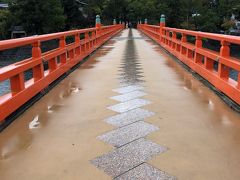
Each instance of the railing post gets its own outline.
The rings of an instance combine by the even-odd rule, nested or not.
[[[85,51],[87,52],[89,49],[89,32],[85,32]]]
[[[97,43],[98,43],[100,39],[101,42],[101,20],[99,15],[97,15],[96,18],[96,29]]]
[[[176,32],[172,32],[172,48],[175,52],[176,48],[176,42],[175,42],[177,38],[177,36]]]
[[[93,41],[92,39],[93,43],[93,48],[96,44],[96,35],[94,30],[92,33],[92,35]],[[81,46],[80,45],[80,47],[81,47]]]
[[[25,89],[24,75],[23,72],[20,73],[10,78],[10,83],[12,95],[15,95],[21,91]]]
[[[205,57],[204,62],[204,67],[208,70],[213,70],[214,65],[214,61],[211,59],[207,57]]]
[[[80,55],[81,47],[80,40],[80,36],[78,32],[77,35],[76,33],[74,39],[75,37],[75,44],[79,45],[78,46],[75,50],[75,52],[77,56]]]
[[[169,42],[170,42],[167,38],[171,37],[170,36],[170,32],[168,31],[166,31],[166,41],[165,42],[167,46],[169,46]]]
[[[139,29],[142,30],[142,20],[140,20],[139,23]]]
[[[61,55],[60,56],[60,62],[61,64],[65,64],[67,60],[66,48],[66,44],[65,37],[66,36],[61,37],[59,41],[59,45],[60,49],[65,49],[65,53]]]
[[[56,70],[58,65],[57,64],[57,58],[55,57],[53,58],[52,58],[48,61],[49,71],[51,72],[55,70]]]
[[[197,49],[198,48],[202,48],[202,37],[198,36],[196,36],[195,47]],[[196,50],[195,51],[194,62],[197,63],[201,63],[202,61],[202,56],[196,52]]]
[[[237,88],[240,89],[240,73],[238,73],[238,83]]]
[[[40,63],[40,64],[34,67],[33,68],[33,76],[34,82],[35,82],[41,79],[42,77],[43,79],[44,73],[43,63]],[[40,41],[38,41],[32,44],[32,58],[34,59],[41,58],[41,47],[40,49],[41,44]]]
[[[224,41],[221,41],[221,45],[220,54],[221,57],[229,57],[230,55],[230,46],[229,48],[230,43],[226,41],[222,40]],[[220,78],[227,79],[229,78],[229,67],[228,67],[223,64],[222,65],[219,61],[218,75],[219,73]]]
[[[182,34],[181,42],[184,43],[188,42],[187,41],[187,37],[186,34]],[[186,48],[183,47],[185,46],[181,46],[181,54],[184,55],[186,54]]]
[[[166,25],[166,21],[165,16],[166,15],[162,14],[160,20],[160,33],[159,31],[160,37],[160,43],[163,42],[163,36],[162,38],[163,34],[163,27],[167,26]]]

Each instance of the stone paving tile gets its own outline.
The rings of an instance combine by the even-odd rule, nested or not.
[[[124,67],[129,66],[142,66],[142,63],[137,61],[140,59],[136,59],[135,61],[130,61],[128,60],[121,63],[120,62],[120,66],[126,66]],[[137,57],[128,57],[129,59],[133,59]]]
[[[139,166],[129,171],[122,175],[121,175],[114,179],[117,180],[177,180],[176,177],[169,175],[165,172],[155,168],[150,165],[146,163],[144,163]]]
[[[123,78],[119,78],[120,84],[125,83],[125,86],[134,85],[140,85],[138,86],[142,85],[139,83],[143,83],[146,81],[144,79],[140,78],[136,78],[122,77]]]
[[[132,100],[125,102],[109,107],[108,108],[108,109],[121,113],[134,109],[150,104],[151,102],[147,100],[141,99],[136,99]]]
[[[117,96],[112,97],[110,98],[118,101],[123,102],[131,100],[137,98],[147,95],[147,94],[141,91],[135,91],[125,94]]]
[[[123,87],[125,87],[131,85],[135,85],[140,86],[144,85],[142,84],[145,83],[145,80],[139,80],[135,81],[129,80],[121,80],[119,84],[121,84],[118,86]]]
[[[141,86],[137,86],[131,85],[133,86],[128,86],[121,88],[112,90],[115,92],[122,94],[131,92],[137,90],[141,90],[145,88]]]
[[[141,164],[147,161],[156,155],[164,152],[167,151],[167,148],[142,138],[140,139],[135,141],[113,151],[96,158],[95,159],[91,161],[97,168],[101,169],[107,174],[113,177],[116,177]]]
[[[121,68],[120,66],[118,72],[126,72],[126,70],[130,72],[135,71],[137,71],[143,73],[143,68],[139,66],[140,67],[130,67],[126,68],[125,66],[121,66]]]
[[[125,113],[119,114],[106,119],[104,120],[108,123],[118,127],[126,126],[127,125],[144,119],[152,116],[156,114],[150,111],[139,108],[136,109],[132,110]]]
[[[159,128],[146,122],[140,121],[130,125],[114,130],[102,135],[97,137],[97,139],[101,140],[116,147],[119,147],[124,145],[137,139],[144,137],[153,132],[159,130]]]
[[[125,72],[118,75],[121,76],[118,78],[125,77],[133,77],[131,78],[136,77],[140,78],[144,77],[143,74],[144,73],[138,72],[131,73]]]
[[[127,74],[124,76],[122,76],[118,78],[119,80],[124,79],[137,79],[135,80],[140,79],[145,77],[141,75],[136,75],[138,74],[131,76],[133,75],[127,75]]]

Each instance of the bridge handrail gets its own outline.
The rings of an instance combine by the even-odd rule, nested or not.
[[[49,86],[53,82],[81,61],[96,49],[117,33],[121,31],[124,27],[121,23],[116,25],[104,26],[97,26],[93,28],[82,29],[63,32],[49,34],[29,37],[9,40],[0,41],[0,51],[28,45],[32,45],[32,57],[10,65],[5,67],[0,68],[0,83],[8,79],[10,83],[10,92],[0,96],[0,124],[8,116],[41,91]],[[43,53],[41,50],[41,43],[49,40],[59,40],[58,47]],[[33,71],[31,80],[25,80],[24,73],[29,70]],[[68,37],[73,37],[75,40],[67,45],[66,38]],[[48,68],[44,70],[44,66],[47,62]],[[81,38],[81,34],[85,34],[82,40]]]
[[[0,41],[0,51],[8,49],[10,49],[27,45],[31,44],[38,41],[42,42],[51,40],[56,39],[58,39],[64,36],[71,36],[77,34],[81,34],[87,32],[96,31],[96,28],[88,28],[84,29],[76,30],[67,31],[63,32],[55,33],[40,35],[33,36],[21,38],[15,39],[6,40]]]
[[[233,44],[240,45],[240,37],[235,36],[218,34],[205,32],[196,31],[181,29],[173,28],[162,26],[158,26],[146,24],[138,24],[138,28],[147,35],[158,43],[164,48],[200,75],[208,81],[220,91],[229,97],[238,104],[240,104],[240,59],[231,56],[230,49],[230,45]],[[221,45],[220,51],[214,51],[207,48],[203,46],[203,39],[209,39],[219,41]],[[195,44],[191,43],[187,41],[187,36],[191,36],[195,37]],[[237,74],[237,79],[230,78],[230,71],[235,71]],[[218,70],[213,69],[217,63]],[[177,33],[181,35],[180,40],[178,36],[177,38]]]
[[[236,36],[228,35],[219,34],[204,32],[198,31],[194,31],[182,29],[172,28],[167,27],[163,27],[164,30],[172,32],[175,32],[188,35],[194,36],[198,36],[204,38],[220,41],[224,41],[235,44],[239,44],[240,46],[240,37]]]

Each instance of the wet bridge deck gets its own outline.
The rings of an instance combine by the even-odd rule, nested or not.
[[[215,94],[197,80],[163,51],[156,44],[136,30],[126,30],[111,40],[90,57],[88,61],[75,71],[48,94],[35,104],[4,131],[0,135],[0,180],[17,179],[32,180],[61,179],[65,180],[94,179],[127,179],[133,177],[140,179],[178,179],[200,180],[205,179],[218,180],[239,179],[240,175],[239,169],[240,165],[240,116],[223,103]]]

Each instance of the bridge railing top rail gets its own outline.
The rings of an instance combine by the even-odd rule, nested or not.
[[[239,44],[240,46],[240,37],[236,36],[228,35],[213,33],[199,31],[195,31],[191,30],[182,29],[167,27],[162,27],[162,29],[169,32],[173,32],[183,34],[197,37],[201,38],[205,38],[220,41],[224,41],[235,44]],[[141,24],[141,26],[145,26],[151,28],[156,28],[160,29],[160,26],[154,25],[145,24]]]
[[[196,31],[181,29],[167,27],[163,27],[163,31],[164,30],[171,32],[181,33],[182,34],[189,35],[197,37],[205,38],[219,41],[224,41],[235,44],[240,44],[240,37],[229,35],[218,34],[214,33],[210,33],[206,32]]]
[[[93,27],[95,28],[90,28],[75,30],[67,31],[63,32],[55,33],[40,35],[33,36],[29,37],[15,39],[7,40],[0,41],[0,51],[8,49],[16,48],[17,47],[24,46],[30,44],[32,44],[39,41],[39,42],[50,41],[48,40],[58,39],[62,37],[72,36],[78,34],[80,34],[88,32],[96,31],[97,28]]]

